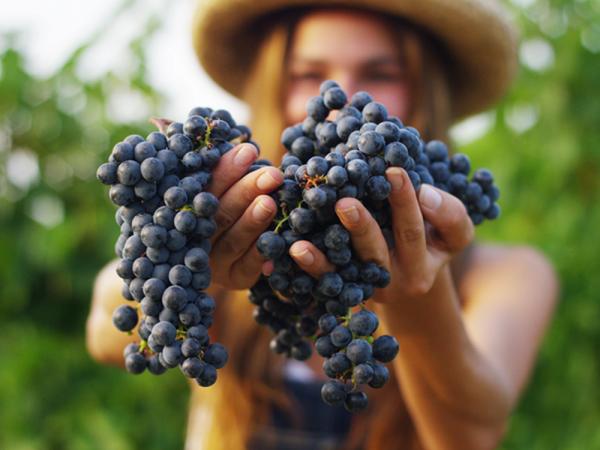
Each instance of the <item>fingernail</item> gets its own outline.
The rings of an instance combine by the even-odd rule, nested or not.
[[[359,213],[356,207],[352,206],[350,207],[340,211],[345,221],[349,223],[355,223],[359,221]]]
[[[262,222],[268,219],[271,215],[273,211],[269,205],[263,200],[259,200],[255,206],[252,212],[252,217],[257,221]]]
[[[429,209],[434,210],[438,208],[441,205],[442,199],[441,195],[431,186],[426,184],[422,184],[420,190],[419,195],[419,199],[421,204]]]
[[[296,249],[296,251],[291,251],[291,255],[300,263],[307,266],[312,265],[314,262],[314,257],[312,253],[307,249],[305,248],[301,248],[303,249]]]
[[[261,270],[263,274],[263,275],[268,276],[274,271],[273,262],[271,261],[265,261],[267,262],[263,263]]]
[[[390,168],[386,171],[387,179],[391,183],[393,191],[400,191],[404,184],[404,178],[402,175],[402,170],[399,168]]]
[[[269,170],[267,170],[259,176],[256,182],[256,186],[261,190],[270,190],[274,188],[279,185],[279,181],[271,174]]]
[[[247,145],[243,145],[238,151],[234,158],[234,164],[238,166],[245,166],[249,164],[256,158],[257,154],[253,146]]]

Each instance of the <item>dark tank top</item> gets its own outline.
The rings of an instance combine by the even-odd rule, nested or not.
[[[336,450],[342,448],[343,443],[349,431],[352,415],[343,408],[327,406],[322,400],[320,392],[323,382],[318,380],[312,381],[299,381],[285,378],[284,385],[298,413],[299,422],[295,423],[284,410],[274,407],[271,412],[271,425],[264,426],[255,434],[248,447],[251,450]]]

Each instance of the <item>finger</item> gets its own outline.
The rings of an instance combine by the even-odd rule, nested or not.
[[[472,240],[474,235],[474,227],[468,215],[465,207],[459,199],[430,185],[423,185],[420,190],[418,198],[423,215],[428,222],[433,226],[435,233],[436,243],[440,245],[442,250],[452,253],[458,252],[465,248]]]
[[[233,149],[223,155],[219,161],[213,172],[209,189],[210,192],[219,197],[232,185],[246,174],[247,170],[258,156],[258,151],[254,145],[246,143],[237,146]]]
[[[274,266],[273,261],[269,260],[267,261],[266,261],[262,264],[261,271],[263,275],[268,276],[272,274],[274,270]]]
[[[300,267],[303,270],[312,276],[318,279],[323,273],[334,271],[334,266],[329,262],[324,254],[309,241],[300,240],[293,243],[289,250],[289,254]]]
[[[231,267],[234,262],[240,258],[254,245],[256,240],[259,236],[269,225],[272,221],[276,213],[276,205],[273,199],[266,195],[261,195],[256,198],[239,219],[231,226],[227,232],[223,233],[219,239],[215,241],[211,254],[211,258],[216,272],[226,272],[227,268]],[[254,268],[258,274],[260,271],[260,265]]]
[[[396,167],[386,169],[386,176],[391,185],[391,192],[389,198],[392,218],[396,257],[405,274],[410,279],[416,279],[426,271],[427,258],[425,226],[416,193],[407,174],[403,169]]]
[[[215,216],[215,220],[217,225],[217,230],[212,240],[214,242],[237,221],[248,207],[259,195],[268,193],[272,191],[283,182],[283,175],[280,170],[274,167],[265,167],[248,174],[234,184],[221,196],[220,201],[219,208]]]
[[[255,284],[261,273],[262,266],[265,262],[265,258],[258,251],[254,242],[252,244],[245,254],[232,265],[229,272],[231,280],[236,280],[236,286],[243,286],[248,288]]]
[[[336,213],[344,226],[350,232],[352,245],[361,260],[365,261],[372,261],[390,270],[389,254],[387,245],[378,223],[359,200],[352,198],[342,198],[335,205]]]

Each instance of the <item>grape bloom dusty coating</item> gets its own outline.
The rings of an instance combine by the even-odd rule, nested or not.
[[[393,245],[392,223],[388,198],[392,189],[384,174],[388,166],[405,168],[415,190],[426,182],[461,199],[474,225],[499,217],[499,191],[489,170],[477,169],[469,179],[471,164],[466,154],[450,155],[443,141],[423,141],[418,130],[389,115],[385,105],[374,101],[367,92],[356,92],[350,99],[335,81],[327,80],[321,84],[320,94],[308,100],[306,120],[284,130],[280,140],[287,151],[280,164],[285,182],[272,194],[279,207],[273,225],[259,237],[256,243],[259,252],[274,263],[270,276],[261,275],[249,292],[256,322],[273,330],[270,350],[301,361],[310,358],[313,347],[324,358],[323,371],[330,379],[321,388],[323,402],[358,413],[368,407],[368,397],[361,387],[382,388],[391,376],[385,364],[393,361],[400,349],[395,336],[376,335],[380,320],[365,304],[377,288],[384,288],[390,281],[390,272],[371,261],[361,261],[352,246],[350,235],[338,219],[333,206],[340,197],[358,198],[373,215],[389,245]],[[209,262],[211,247],[210,238],[217,228],[214,218],[219,206],[218,199],[205,190],[221,157],[240,142],[252,142],[250,128],[237,124],[228,111],[201,107],[192,109],[184,123],[156,120],[160,130],[143,137],[133,134],[114,146],[108,161],[97,169],[97,178],[109,187],[109,198],[119,207],[115,217],[121,233],[114,247],[119,260],[116,271],[123,282],[122,295],[135,306],[122,305],[114,311],[113,322],[118,330],[131,333],[136,329],[140,342],[129,344],[123,351],[126,370],[137,375],[147,370],[157,376],[178,365],[182,373],[204,387],[213,385],[229,357],[224,345],[210,342],[208,331],[213,321],[215,300],[205,292],[211,281]],[[300,239],[309,241],[322,251],[335,269],[316,279],[303,271],[288,254],[290,246]],[[271,163],[260,158],[248,169],[249,173]],[[336,109],[337,117],[332,122],[326,118]]]
[[[367,92],[358,92],[349,99],[335,81],[329,80],[321,84],[320,94],[307,101],[305,121],[283,130],[280,141],[287,150],[280,164],[285,182],[272,194],[278,204],[278,211],[272,227],[258,238],[256,246],[262,255],[273,262],[273,272],[268,276],[262,276],[250,290],[249,300],[256,305],[254,316],[257,323],[269,327],[274,333],[270,347],[274,351],[299,360],[309,359],[313,343],[318,354],[325,358],[322,370],[332,379],[324,384],[321,392],[323,401],[330,405],[342,405],[350,412],[363,411],[368,405],[368,399],[361,386],[380,388],[389,380],[389,371],[384,364],[392,361],[399,352],[399,342],[391,335],[374,336],[379,324],[377,316],[365,307],[375,288],[385,287],[391,279],[388,271],[372,262],[360,261],[352,248],[350,236],[335,214],[334,205],[339,198],[348,197],[358,198],[373,215],[391,247],[393,237],[389,202],[391,187],[385,176],[386,167],[401,167],[406,170],[415,190],[426,182],[461,199],[474,225],[498,217],[500,211],[497,203],[499,192],[488,169],[479,169],[468,179],[471,167],[468,157],[462,154],[450,155],[445,144],[437,140],[425,142],[415,128],[406,126],[397,118],[389,115],[385,105],[374,101]],[[335,270],[315,279],[302,270],[288,255],[289,247],[300,239],[309,241],[325,254]],[[326,120],[332,110],[338,111],[334,121]]]
[[[97,169],[97,179],[110,186],[109,197],[117,205],[116,220],[121,232],[114,248],[119,259],[116,272],[123,282],[122,294],[134,305],[121,305],[113,312],[113,322],[117,329],[131,333],[136,327],[140,342],[128,345],[124,351],[125,367],[131,373],[138,374],[147,370],[157,376],[178,365],[184,375],[195,380],[201,387],[215,384],[218,370],[228,361],[228,353],[220,343],[210,343],[208,331],[213,321],[215,300],[204,292],[209,286],[211,279],[209,260],[211,245],[209,239],[217,228],[214,220],[219,204],[218,198],[204,190],[211,179],[212,170],[222,155],[238,143],[250,141],[251,133],[247,127],[237,124],[227,111],[195,107],[183,123],[155,120],[161,131],[151,132],[146,139],[134,134],[115,145],[107,163]]]

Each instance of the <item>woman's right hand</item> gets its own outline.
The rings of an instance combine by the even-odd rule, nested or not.
[[[265,167],[247,174],[247,170],[258,157],[256,146],[246,143],[237,146],[224,155],[213,172],[211,183],[208,190],[218,198],[220,203],[215,217],[217,230],[211,240],[213,245],[210,257],[213,282],[227,289],[245,289],[252,286],[261,273],[261,267],[265,260],[256,249],[255,241],[270,225],[276,214],[277,206],[275,202],[268,194],[277,188],[283,181],[283,174],[275,167]]]

